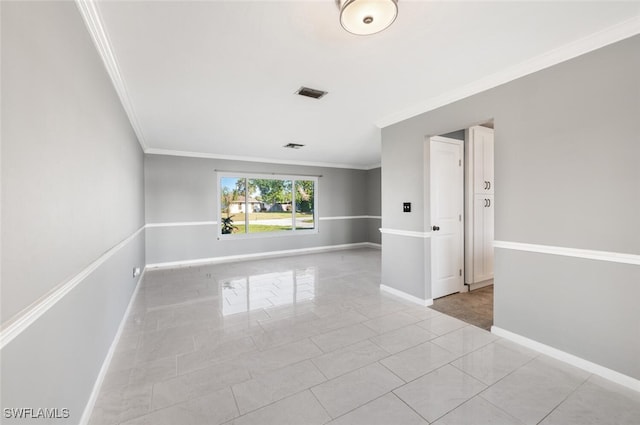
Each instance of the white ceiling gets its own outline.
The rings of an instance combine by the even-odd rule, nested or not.
[[[180,151],[207,156],[368,168],[380,163],[380,129],[379,128],[639,32],[640,2],[446,2],[399,0],[399,17],[389,29],[373,36],[354,36],[341,29],[334,0],[312,1],[104,1],[78,0],[83,16],[101,20],[89,26],[95,39],[109,42],[99,48],[146,152]],[[293,95],[303,85],[330,92],[319,100]],[[307,145],[294,151],[281,146],[293,142]]]

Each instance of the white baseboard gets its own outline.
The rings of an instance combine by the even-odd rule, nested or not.
[[[414,296],[407,293],[385,285],[380,285],[380,289],[383,291],[403,299],[426,307],[433,304],[433,299],[422,299]]]
[[[120,322],[118,329],[109,349],[96,380],[88,401],[86,405],[79,423],[81,425],[87,425],[89,422],[103,382],[108,370],[127,320],[136,298],[145,274],[146,267],[142,272],[137,282],[128,304],[127,308]]]
[[[209,264],[213,264],[266,258],[290,256],[332,251],[361,248],[366,247],[376,248],[380,245],[368,242],[336,245],[297,249],[273,251],[257,253],[205,258],[199,259],[147,264],[146,269],[155,269],[174,268],[195,266]]]
[[[634,390],[640,392],[640,380],[634,378],[589,361],[571,354],[517,334],[511,332],[495,326],[492,326],[490,331],[496,335],[526,347],[594,374]]]

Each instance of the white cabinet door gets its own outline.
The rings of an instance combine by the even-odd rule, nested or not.
[[[493,195],[475,195],[474,200],[473,245],[472,278],[472,282],[479,282],[493,278],[493,262],[494,216],[494,200]]]
[[[465,226],[466,231],[465,244],[465,282],[469,284],[478,283],[493,278],[494,200],[494,129],[479,126],[469,128],[467,133],[466,150],[467,183],[465,188],[467,204],[465,215],[466,219]]]
[[[494,173],[493,169],[494,143],[494,133],[492,129],[481,127],[473,127],[470,129],[471,135],[469,146],[471,156],[473,160],[471,165],[473,168],[473,185],[475,194],[494,194]]]

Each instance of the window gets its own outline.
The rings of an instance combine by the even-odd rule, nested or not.
[[[222,173],[218,175],[219,181],[219,234],[224,237],[239,237],[240,235],[269,236],[276,234],[311,233],[317,233],[316,201],[317,177],[295,177],[251,175]]]

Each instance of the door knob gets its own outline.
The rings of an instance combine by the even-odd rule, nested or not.
[[[438,231],[440,230],[439,226],[434,226],[436,225],[432,226],[432,230],[434,231]]]

